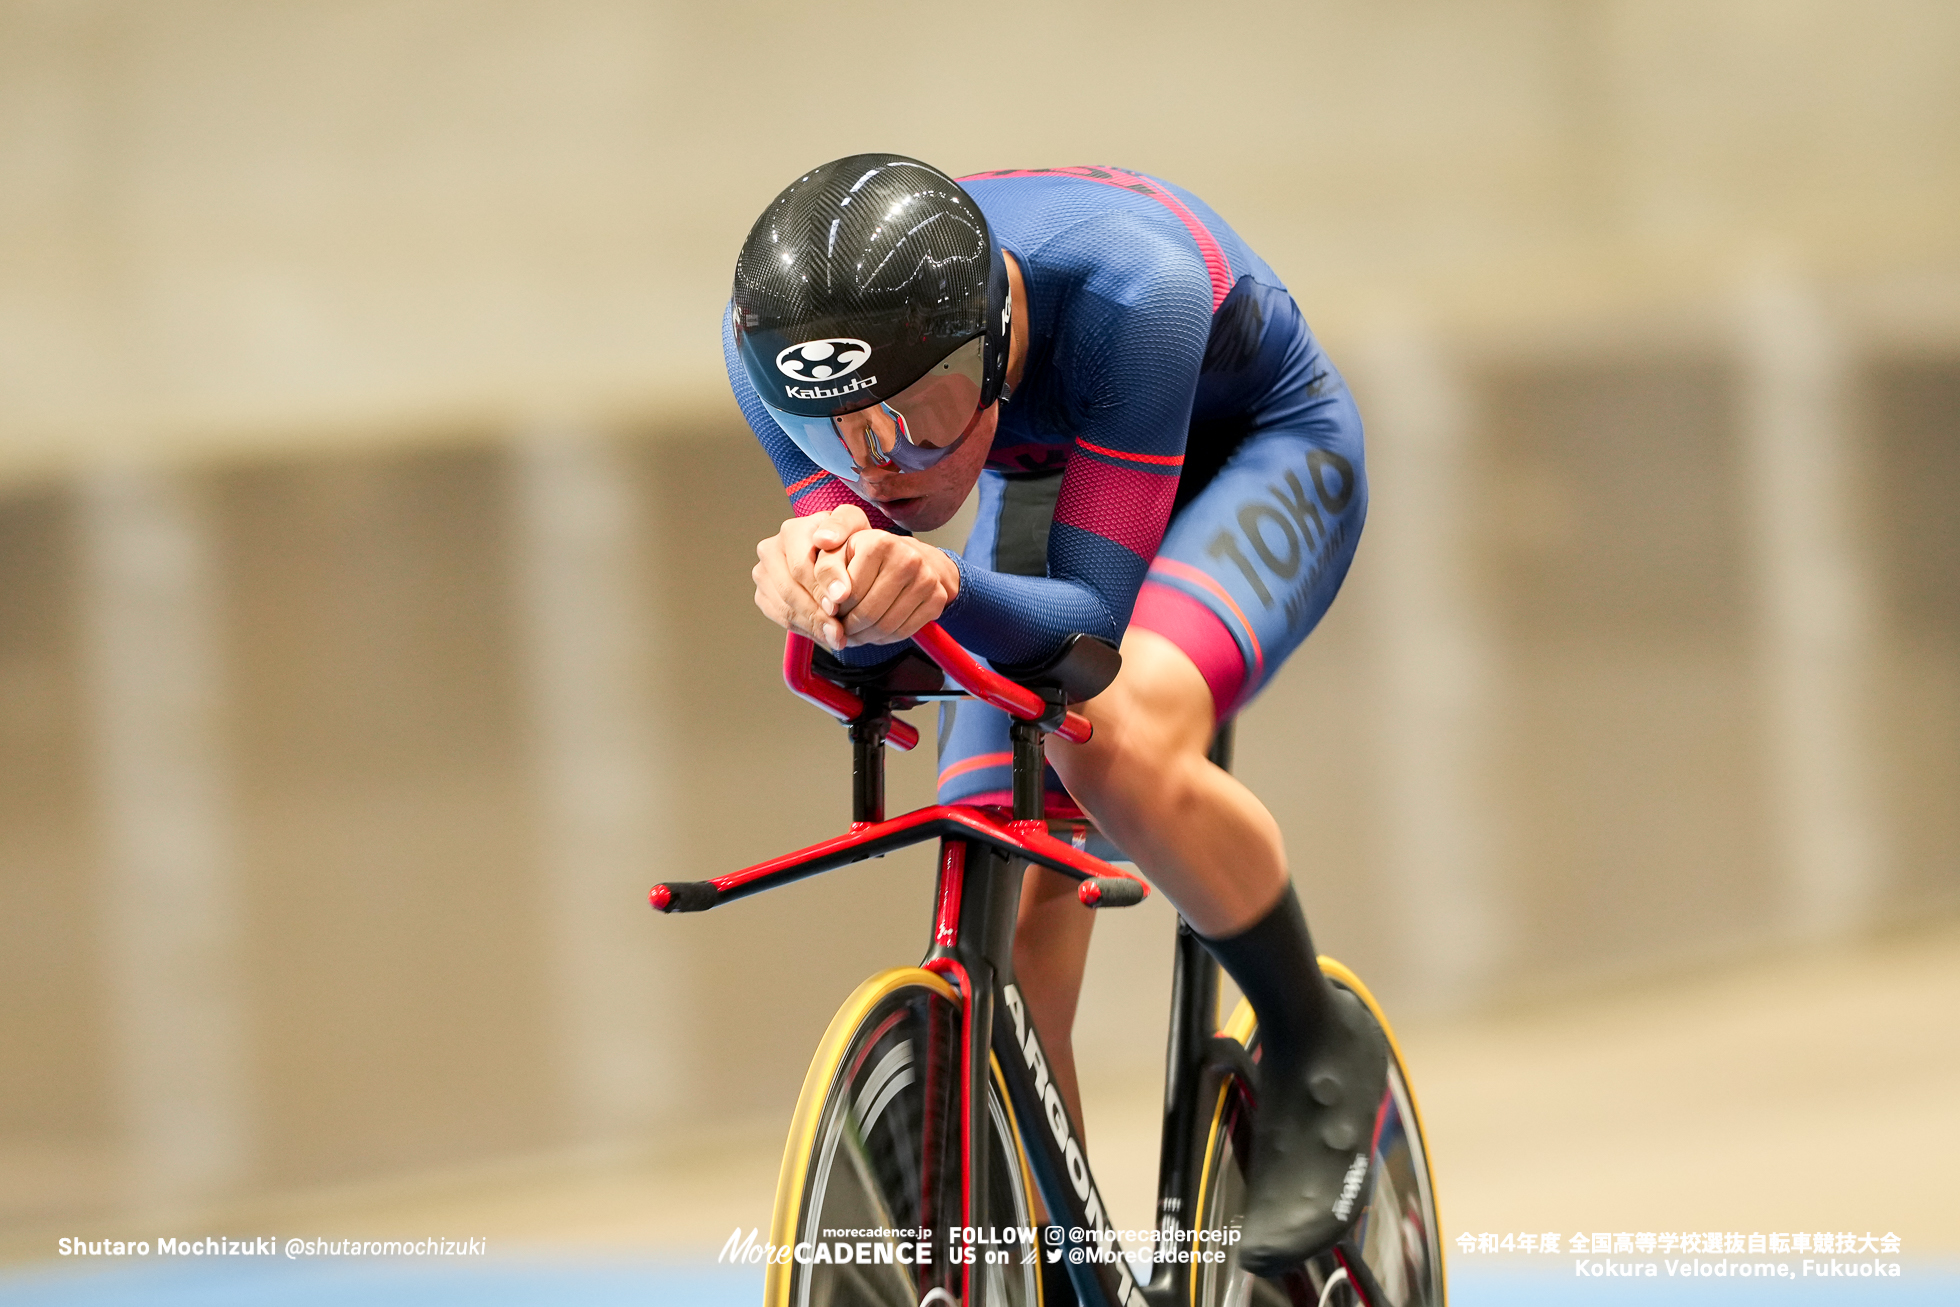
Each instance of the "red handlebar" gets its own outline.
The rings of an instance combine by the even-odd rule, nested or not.
[[[912,637],[914,643],[945,671],[951,680],[970,694],[1023,720],[1035,720],[1047,713],[1048,705],[1034,692],[981,665],[936,623],[929,623]],[[791,632],[786,639],[783,665],[785,682],[794,693],[847,721],[862,713],[864,705],[860,696],[816,674],[813,668],[814,643],[806,636]],[[1054,733],[1074,743],[1086,743],[1092,734],[1089,721],[1071,710]],[[916,745],[920,735],[910,724],[894,718],[887,738],[897,749],[908,750]]]

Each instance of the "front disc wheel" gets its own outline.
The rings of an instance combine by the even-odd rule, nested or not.
[[[984,1143],[976,1150],[989,1168],[987,1213],[963,1220],[960,1099],[963,1008],[955,991],[939,974],[902,968],[873,977],[839,1010],[814,1059],[797,1108],[779,1185],[772,1243],[789,1254],[768,1267],[764,1301],[771,1307],[913,1307],[962,1303],[967,1271],[973,1272],[975,1307],[1041,1307],[1038,1247],[1018,1242],[971,1249],[952,1240],[957,1226],[1033,1232],[1026,1163],[1005,1109],[997,1067],[990,1078]],[[955,1259],[971,1252],[971,1265]]]

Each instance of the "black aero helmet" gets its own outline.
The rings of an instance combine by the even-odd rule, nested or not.
[[[862,154],[818,166],[787,187],[754,223],[736,264],[732,300],[733,329],[739,354],[758,395],[784,429],[821,467],[853,481],[858,468],[833,419],[871,409],[882,410],[881,428],[900,432],[889,455],[872,440],[869,460],[912,469],[928,465],[951,447],[917,447],[904,438],[906,419],[890,403],[937,371],[963,373],[977,388],[977,407],[983,409],[1000,395],[1008,354],[1008,286],[1004,261],[979,207],[951,177],[917,160],[890,154]]]

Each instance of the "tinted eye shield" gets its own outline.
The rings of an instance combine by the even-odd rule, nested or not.
[[[848,412],[816,418],[790,413],[762,400],[772,417],[797,446],[824,470],[855,484],[862,470],[881,467],[901,472],[925,471],[959,447],[979,420],[984,339],[975,336],[895,397]]]

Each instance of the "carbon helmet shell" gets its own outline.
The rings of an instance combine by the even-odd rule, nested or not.
[[[811,419],[850,412],[893,398],[973,337],[985,337],[981,405],[998,398],[1008,359],[1008,285],[1004,261],[980,207],[951,177],[920,161],[892,154],[859,154],[820,165],[784,189],[754,223],[736,264],[732,300],[733,327],[739,354],[760,397],[771,407]]]

